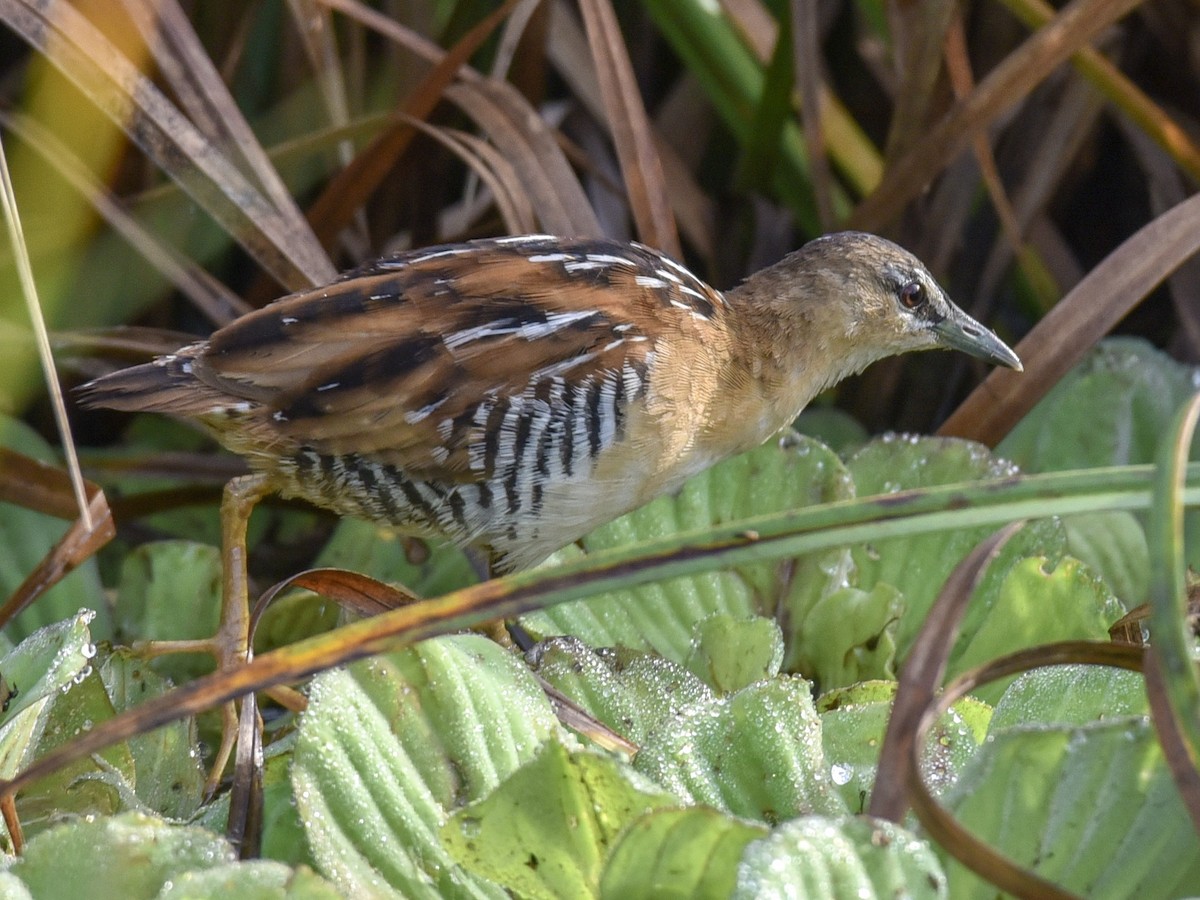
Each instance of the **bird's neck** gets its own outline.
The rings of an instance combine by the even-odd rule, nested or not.
[[[730,384],[725,386],[731,395],[743,399],[743,409],[733,405],[726,410],[733,423],[741,414],[748,446],[754,446],[791,422],[816,395],[885,355],[859,342],[835,303],[823,302],[817,291],[797,292],[793,284],[786,293],[773,291],[770,280],[757,277],[729,293],[731,352],[735,363],[727,369]]]

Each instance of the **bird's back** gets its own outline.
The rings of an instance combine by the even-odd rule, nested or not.
[[[721,352],[724,298],[670,259],[640,245],[532,236],[482,241],[406,253],[360,270],[331,285],[283,298],[166,357],[96,380],[83,391],[86,404],[167,413],[198,420],[285,493],[335,511],[493,548],[502,568],[521,568],[656,495],[713,461],[694,449],[695,418],[711,375],[703,362]],[[684,353],[695,359],[681,374],[663,376],[661,364]]]

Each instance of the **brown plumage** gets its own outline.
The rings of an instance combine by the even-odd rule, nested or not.
[[[488,548],[502,571],[526,567],[596,527],[680,485],[687,477],[730,455],[754,447],[788,424],[817,393],[882,356],[939,346],[959,349],[998,364],[1020,368],[1019,360],[997,337],[953,305],[919,261],[893,243],[858,232],[819,238],[723,296],[664,255],[641,245],[534,235],[422,249],[379,261],[330,285],[285,297],[166,357],[98,379],[83,388],[84,403],[118,409],[162,412],[199,420],[281,492],[336,511]]]

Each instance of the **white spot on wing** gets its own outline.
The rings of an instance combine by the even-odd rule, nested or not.
[[[443,397],[433,403],[427,405],[416,410],[410,410],[404,414],[404,421],[408,424],[416,424],[424,420],[439,408],[447,401],[448,397]],[[449,435],[443,436],[443,440],[448,439]],[[449,420],[445,420],[445,424],[450,424]]]
[[[474,326],[445,336],[442,341],[449,350],[456,350],[470,343],[490,337],[512,335],[531,341],[543,339],[576,322],[593,316],[596,311],[589,309],[550,314],[545,321],[513,325],[507,320]]]
[[[536,382],[545,378],[552,378],[564,375],[576,367],[589,362],[595,358],[596,353],[588,353],[563,360],[535,371],[531,376],[531,380]]]
[[[660,289],[665,288],[669,285],[663,280],[654,276],[638,275],[635,278],[635,283],[639,286]]]
[[[458,256],[463,254],[469,252],[469,249],[461,246],[457,246],[446,249],[442,249],[433,251],[408,260],[407,264],[413,265],[440,258]]]
[[[565,264],[564,267],[567,272],[585,271],[603,268],[606,264],[594,260],[587,260],[573,261]]]
[[[585,258],[589,261],[602,265],[619,266],[625,266],[630,267],[634,264],[628,258],[609,254],[586,254]]]
[[[537,243],[556,240],[554,236],[546,234],[530,234],[528,235],[522,235],[508,236],[494,239],[493,243],[502,245],[532,243]]]

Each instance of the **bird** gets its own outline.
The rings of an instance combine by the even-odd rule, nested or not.
[[[440,538],[485,552],[497,574],[527,569],[596,528],[668,492],[723,459],[756,447],[789,426],[815,396],[884,356],[944,347],[1020,371],[1020,359],[997,335],[958,308],[916,256],[886,239],[855,231],[818,237],[724,293],[716,290],[671,257],[636,242],[529,235],[482,239],[400,252],[350,272],[332,283],[285,296],[166,356],[100,377],[80,389],[85,406],[167,414],[198,421],[277,493],[349,516],[387,524],[414,536]]]

